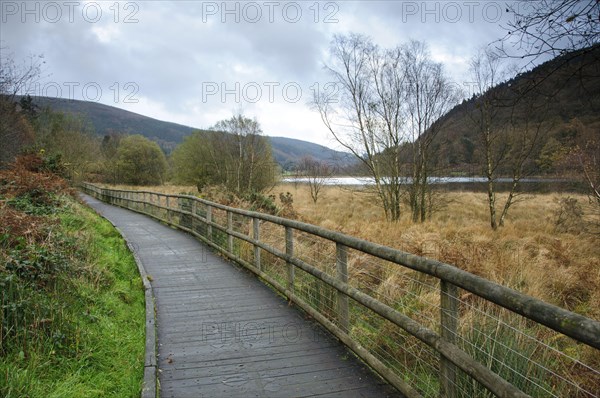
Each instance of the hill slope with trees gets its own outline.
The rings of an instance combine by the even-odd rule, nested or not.
[[[531,121],[533,115],[527,111],[528,101],[535,97],[535,108],[544,110],[546,125],[541,130],[538,144],[534,149],[529,166],[529,173],[542,174],[555,171],[560,165],[560,151],[566,147],[573,146],[584,128],[596,131],[600,128],[600,44],[591,48],[565,54],[493,87],[486,92],[487,96],[499,99],[505,106],[497,104],[494,124],[498,126],[511,124],[520,129]],[[441,151],[440,161],[453,169],[478,175],[482,172],[476,168],[478,153],[476,128],[473,118],[479,98],[476,94],[455,107],[443,118],[445,135],[438,143]]]
[[[40,108],[48,107],[53,110],[82,117],[96,134],[102,136],[116,133],[135,134],[140,134],[158,143],[165,152],[169,153],[188,136],[195,131],[206,131],[205,130],[170,122],[162,121],[118,108],[95,102],[46,97],[33,97],[35,105]],[[301,140],[282,137],[270,137],[275,161],[285,168],[289,169],[304,157],[309,156],[321,161],[333,163],[338,166],[345,166],[352,163],[353,159],[343,152],[336,151],[324,146]]]

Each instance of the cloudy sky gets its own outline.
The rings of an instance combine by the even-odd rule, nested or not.
[[[443,62],[452,80],[468,89],[467,60],[481,48],[506,34],[507,3],[502,1],[266,1],[262,2],[216,1],[125,1],[2,1],[0,35],[3,57],[10,55],[20,62],[29,56],[43,54],[45,63],[41,83],[30,89],[32,94],[97,101],[155,118],[205,129],[241,110],[247,116],[256,117],[267,135],[292,137],[336,147],[317,114],[307,106],[315,90],[323,90],[330,79],[323,69],[333,34],[354,32],[368,35],[381,47],[392,47],[412,39],[427,41],[435,60]]]

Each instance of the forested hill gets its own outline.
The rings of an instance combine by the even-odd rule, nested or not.
[[[576,52],[569,53],[540,65],[532,70],[518,75],[488,91],[492,97],[503,98],[505,104],[517,104],[513,106],[500,106],[495,112],[495,124],[497,128],[505,128],[510,125],[516,130],[534,127],[541,115],[546,122],[540,132],[539,142],[531,158],[531,172],[544,172],[538,168],[544,161],[552,158],[555,152],[564,151],[565,147],[572,146],[577,134],[596,134],[600,129],[600,44],[590,48]],[[473,117],[478,99],[474,96],[451,110],[443,119],[443,136],[439,144],[443,161],[453,169],[465,169],[477,162],[479,139]],[[549,172],[552,165],[546,164]],[[530,106],[533,101],[536,106]]]
[[[183,138],[191,134],[196,128],[179,124],[155,119],[118,108],[94,102],[45,97],[34,97],[34,103],[40,108],[49,107],[53,110],[82,116],[86,122],[90,124],[95,133],[102,136],[111,133],[140,134],[156,142],[168,153],[173,150],[175,146],[182,142]],[[338,166],[347,166],[354,161],[352,157],[345,153],[333,150],[324,146],[301,140],[279,137],[270,137],[275,161],[284,167],[289,168],[306,155],[322,161],[332,163]]]
[[[101,136],[112,133],[140,134],[155,141],[165,150],[169,152],[188,135],[196,129],[191,127],[155,119],[118,108],[95,102],[46,97],[33,97],[35,104],[41,108],[48,107],[56,111],[82,116],[86,122],[90,124],[94,131]]]

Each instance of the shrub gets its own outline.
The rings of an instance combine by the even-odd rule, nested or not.
[[[578,233],[582,232],[585,228],[583,220],[583,210],[577,199],[570,197],[566,197],[558,199],[559,207],[554,213],[554,220],[555,232],[563,232]]]

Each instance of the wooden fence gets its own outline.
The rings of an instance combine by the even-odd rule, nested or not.
[[[520,397],[525,396],[571,396],[594,397],[600,393],[600,373],[597,360],[587,365],[585,358],[598,358],[600,347],[600,322],[585,317],[539,300],[444,263],[421,257],[302,222],[230,207],[187,195],[172,195],[155,192],[109,189],[83,182],[82,190],[100,200],[145,214],[192,234],[205,243],[253,272],[323,325],[390,383],[408,397],[433,396],[453,397],[476,396]],[[425,307],[412,290],[399,283],[392,287],[403,294],[393,300],[373,288],[384,283],[388,275],[404,275],[420,292],[420,297],[430,297],[431,309],[421,308],[418,313],[414,307]],[[565,339],[578,348],[576,354],[571,348],[564,354]],[[572,374],[585,372],[584,382],[574,381]],[[366,284],[364,277],[379,274],[379,279]],[[369,275],[364,269],[375,269]],[[524,345],[512,345],[522,340]]]

